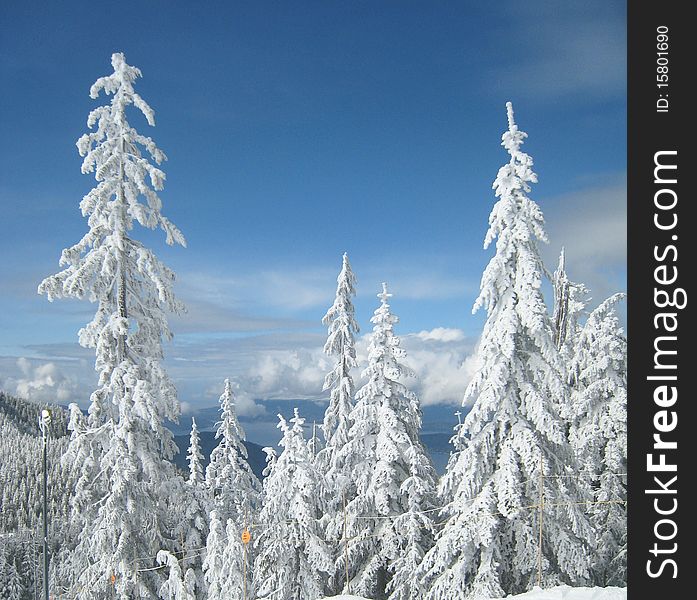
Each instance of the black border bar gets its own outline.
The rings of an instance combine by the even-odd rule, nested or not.
[[[628,330],[629,352],[628,430],[629,436],[628,481],[628,599],[677,600],[697,597],[697,556],[695,530],[697,462],[694,384],[691,375],[697,368],[697,336],[691,321],[691,282],[695,266],[690,255],[695,248],[690,209],[697,200],[692,179],[697,173],[694,153],[697,113],[692,107],[697,95],[687,91],[697,77],[695,65],[697,26],[687,14],[688,3],[672,1],[650,2],[635,0],[628,5]]]

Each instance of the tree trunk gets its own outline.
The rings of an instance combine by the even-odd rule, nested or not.
[[[126,285],[127,275],[126,265],[125,240],[126,211],[123,185],[125,177],[124,168],[125,139],[122,136],[121,143],[121,155],[119,176],[118,201],[120,213],[120,223],[119,223],[121,238],[121,248],[119,252],[119,264],[117,306],[119,317],[126,319],[128,318],[127,305],[127,289]],[[126,357],[126,333],[119,336],[117,347],[118,349],[118,358],[121,363]]]

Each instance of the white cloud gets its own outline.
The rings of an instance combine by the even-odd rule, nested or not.
[[[460,405],[465,390],[474,372],[472,354],[475,340],[467,337],[461,329],[439,327],[434,329],[404,336],[403,345],[408,355],[406,361],[417,373],[417,380],[410,384],[419,395],[422,405],[426,406],[439,404]]]
[[[322,353],[321,348],[309,349],[282,350],[260,355],[254,365],[246,373],[246,383],[252,393],[258,398],[271,399],[314,399],[323,397],[322,386],[325,374],[331,369],[331,363],[328,357]]]
[[[473,373],[472,351],[475,343],[462,330],[451,328],[436,328],[401,336],[403,346],[407,353],[405,364],[413,369],[417,375],[416,379],[407,378],[403,381],[418,394],[423,405],[447,404],[460,405],[467,384]],[[326,399],[329,393],[321,391],[325,375],[332,368],[334,358],[323,354],[320,343],[312,347],[282,350],[261,355],[247,371],[247,376],[240,382],[254,397],[267,399]],[[357,358],[360,366],[353,374],[357,390],[364,382],[360,375],[367,362],[367,349],[371,334],[367,333],[358,338],[356,345]]]
[[[66,403],[75,399],[78,391],[78,384],[74,377],[67,375],[55,362],[41,362],[37,364],[24,357],[20,357],[15,361],[19,374],[5,378],[2,386],[11,394],[37,402],[47,402]]]
[[[550,102],[582,95],[586,102],[591,97],[598,98],[619,97],[626,92],[626,19],[624,13],[611,3],[587,1],[583,3],[538,3],[532,8],[526,4],[512,3],[509,14],[516,24],[506,31],[506,35],[512,36],[525,51],[515,54],[487,80],[488,85],[507,94],[514,89],[517,95],[532,97],[537,101]]]
[[[412,335],[424,341],[429,341],[452,342],[461,341],[465,339],[465,334],[461,329],[438,327],[431,330],[425,330]]]
[[[617,291],[626,290],[627,234],[627,191],[625,179],[623,175],[603,186],[599,186],[556,198],[549,202],[550,208],[546,210],[547,231],[550,243],[541,247],[548,268],[555,269],[560,249],[564,245],[566,253],[567,271],[571,279],[584,283],[591,289],[592,296],[598,301]]]
[[[241,417],[247,417],[251,418],[261,416],[267,413],[265,407],[255,401],[253,397],[244,389],[240,385],[236,379],[230,378],[231,385],[233,390],[236,414]],[[205,391],[205,396],[209,399],[207,406],[217,405],[224,388],[224,383],[222,381],[211,384]],[[192,411],[196,409],[192,406]]]
[[[323,333],[275,332],[262,335],[176,342],[168,347],[166,366],[178,389],[183,413],[189,413],[198,408],[216,405],[226,377],[230,378],[235,388],[237,410],[241,417],[259,417],[267,414],[262,400],[308,400],[327,401],[329,393],[322,391],[325,375],[332,367],[334,358],[324,354],[322,350],[325,337]],[[418,394],[424,406],[442,404],[459,406],[466,386],[472,374],[472,350],[475,342],[459,329],[439,327],[400,336],[407,355],[405,363],[417,372],[416,379],[406,379],[405,383]],[[45,359],[0,359],[0,381],[8,392],[42,401],[79,402],[83,408],[87,406],[90,390],[94,389],[94,372],[90,361],[84,359],[85,351],[74,344],[41,346]],[[363,383],[359,374],[366,364],[369,334],[363,334],[357,341],[357,353],[360,367],[353,372],[357,388]]]
[[[228,310],[247,313],[252,309],[258,310],[259,307],[288,310],[300,310],[313,307],[328,305],[333,297],[338,270],[312,266],[301,268],[294,266],[291,271],[287,270],[273,269],[258,270],[250,273],[217,273],[213,271],[186,272],[179,278],[187,283],[182,288],[181,297],[187,300],[219,307],[224,307]]]
[[[296,319],[285,318],[276,318],[251,315],[216,303],[198,299],[192,296],[182,297],[187,309],[184,314],[171,316],[169,320],[171,330],[177,334],[235,332],[237,333],[286,329],[295,329],[308,325],[304,322]]]

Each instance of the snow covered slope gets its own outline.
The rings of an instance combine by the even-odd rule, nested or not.
[[[519,600],[626,600],[627,596],[627,588],[612,587],[602,588],[597,587],[592,588],[560,586],[548,589],[543,589],[536,587],[532,590],[526,593],[514,596],[509,596],[508,598]]]
[[[514,596],[506,597],[511,600],[626,600],[627,596],[627,588],[610,587],[604,588],[590,588],[562,586],[558,586],[550,589],[543,589],[536,587],[532,590],[526,593]],[[357,596],[349,595],[342,595],[329,598],[323,600],[368,600]]]

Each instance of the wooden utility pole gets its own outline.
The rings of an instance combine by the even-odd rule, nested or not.
[[[538,587],[542,587],[542,550],[543,528],[544,493],[544,478],[542,454],[541,453],[540,460],[539,483],[539,528],[538,551],[538,574],[537,581]]]
[[[244,528],[242,536],[243,546],[243,600],[247,600],[247,580],[246,582],[247,574],[247,545],[249,541],[250,537],[248,531],[247,525],[248,519],[248,509],[246,506],[245,511]]]
[[[344,542],[345,550],[345,578],[347,591],[349,594],[351,593],[349,576],[348,549],[347,524],[346,502],[345,497],[345,493],[346,492],[342,493],[343,505]]]

